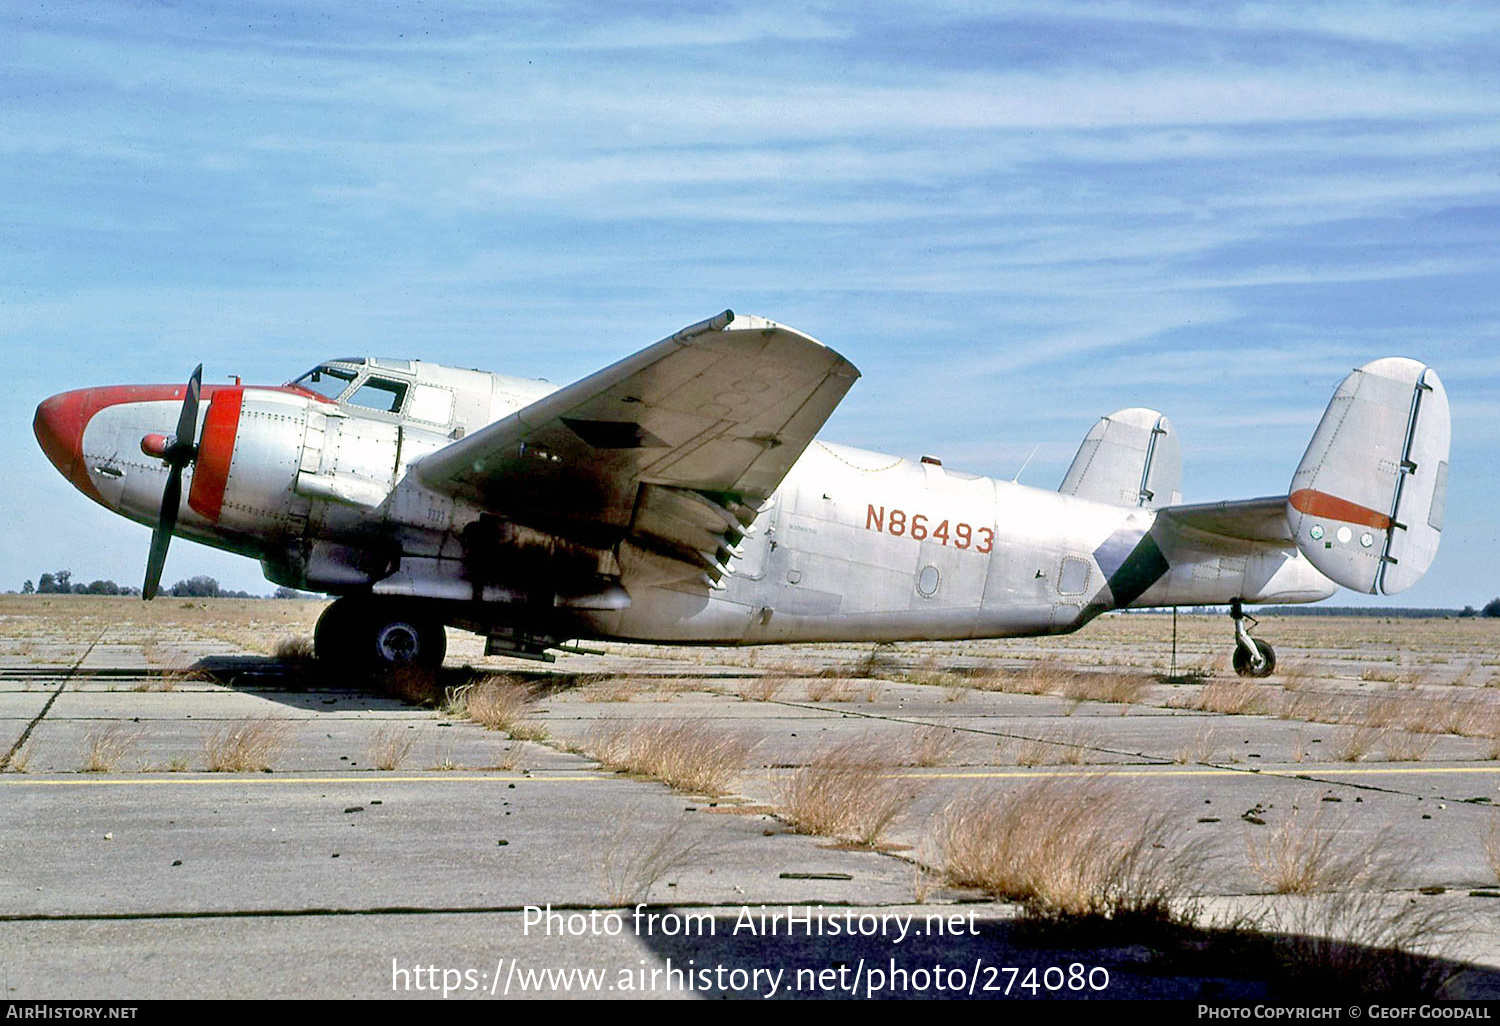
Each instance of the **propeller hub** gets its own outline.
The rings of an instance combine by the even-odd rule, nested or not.
[[[166,459],[172,439],[168,436],[157,433],[146,434],[141,440],[140,445],[141,450],[145,455],[159,459]]]

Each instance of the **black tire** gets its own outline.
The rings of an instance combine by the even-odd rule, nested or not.
[[[355,658],[356,639],[361,611],[357,599],[345,597],[336,600],[323,611],[316,625],[314,635],[314,655],[319,662],[331,664],[347,662]]]
[[[350,596],[337,600],[324,611],[315,629],[314,649],[317,660],[333,666],[362,671],[383,671],[405,666],[433,669],[441,667],[446,651],[446,636],[443,625],[437,618],[424,614],[420,606]]]
[[[1250,658],[1243,648],[1237,645],[1234,651],[1232,659],[1233,666],[1237,674],[1244,677],[1263,678],[1274,672],[1276,661],[1274,649],[1268,644],[1258,639],[1251,639],[1263,661],[1263,665],[1258,669],[1252,668]]]

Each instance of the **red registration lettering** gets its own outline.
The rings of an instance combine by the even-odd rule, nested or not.
[[[909,514],[903,510],[867,504],[865,529],[889,534],[896,537],[909,536],[915,541],[934,540],[947,547],[951,538],[955,547],[961,550],[973,549],[980,554],[988,554],[994,549],[995,531],[988,527],[975,527],[969,523],[944,519],[935,527],[931,527],[928,515],[921,513]]]

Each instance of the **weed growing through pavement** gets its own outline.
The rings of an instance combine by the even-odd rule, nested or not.
[[[1069,917],[1133,918],[1188,925],[1200,915],[1198,897],[1213,857],[1205,842],[1182,838],[1182,829],[1169,812],[1142,813],[1137,800],[1122,786],[1096,778],[1043,778],[1003,795],[976,791],[949,804],[939,816],[936,835],[942,869],[951,884],[979,889],[994,897],[1019,902],[1031,917],[1050,919]]]
[[[545,740],[548,735],[546,728],[528,718],[535,705],[537,693],[527,685],[512,678],[497,675],[488,677],[452,690],[447,695],[446,709],[456,715],[461,715],[489,729],[503,731],[518,740]]]
[[[296,726],[290,721],[265,717],[257,719],[244,719],[223,724],[210,733],[204,740],[202,752],[206,768],[211,772],[248,772],[269,770],[274,759],[281,754],[290,743]]]
[[[869,739],[853,739],[818,749],[809,762],[782,780],[777,788],[777,812],[798,831],[843,839],[867,845],[878,844],[887,828],[913,798],[912,782],[893,774],[891,762],[884,745]]]
[[[679,790],[697,794],[718,795],[729,792],[758,743],[741,735],[717,729],[703,719],[670,721],[642,719],[600,722],[586,737],[583,747],[607,767],[659,780]]]
[[[119,723],[113,723],[91,732],[85,737],[85,754],[81,772],[114,772],[122,760],[134,750],[144,736],[144,730],[128,728]]]

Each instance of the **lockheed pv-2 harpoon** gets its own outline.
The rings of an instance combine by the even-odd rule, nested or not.
[[[1251,677],[1271,673],[1275,653],[1247,630],[1242,604],[1320,601],[1341,586],[1390,595],[1416,582],[1434,559],[1442,526],[1450,433],[1447,397],[1435,372],[1414,359],[1384,358],[1355,369],[1338,388],[1283,496],[1203,504],[1180,503],[1180,443],[1166,416],[1136,407],[1107,415],[1091,429],[1057,492],[958,472],[927,456],[915,461],[823,442],[813,437],[860,374],[850,362],[813,338],[774,322],[724,311],[566,387],[414,360],[332,359],[284,386],[201,385],[201,366],[185,385],[121,386],[65,391],[38,406],[34,430],[51,463],[93,501],[154,529],[143,596],[155,594],[172,534],[257,558],[273,583],[337,595],[316,626],[316,655],[365,665],[440,664],[448,625],[484,634],[488,653],[541,658],[579,638],[707,644],[968,639],[1071,632],[1108,609],[1228,604],[1235,624],[1234,668]]]

